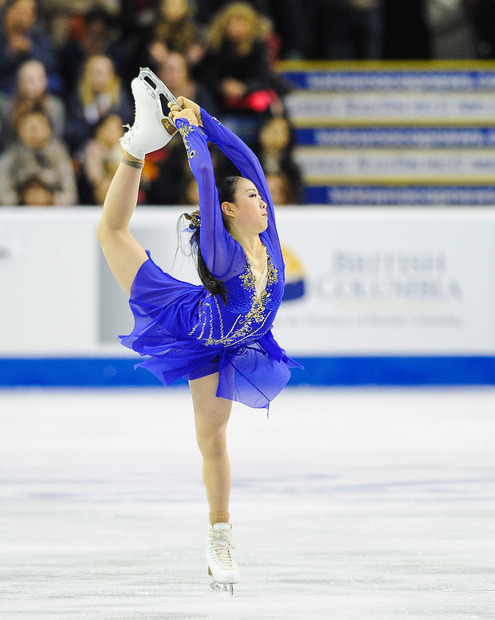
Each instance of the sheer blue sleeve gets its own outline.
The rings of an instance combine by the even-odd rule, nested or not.
[[[240,138],[201,108],[201,117],[207,139],[217,145],[239,170],[242,176],[252,181],[255,185],[263,200],[267,203],[268,221],[268,227],[266,232],[261,234],[269,238],[272,251],[277,254],[273,257],[279,265],[283,266],[282,252],[276,226],[274,207],[262,167],[258,159],[254,153]]]
[[[190,168],[198,185],[200,214],[201,219],[200,236],[201,252],[206,265],[214,277],[220,280],[226,280],[243,272],[245,268],[245,256],[242,248],[227,231],[223,223],[222,214],[215,182],[214,172],[205,134],[201,128],[191,125],[184,119],[177,119],[175,123],[182,137],[185,146]]]

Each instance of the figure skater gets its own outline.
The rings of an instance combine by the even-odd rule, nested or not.
[[[158,92],[166,88],[153,73],[155,91],[145,83],[143,71],[131,83],[135,104],[135,122],[121,140],[123,158],[109,187],[98,228],[98,239],[114,276],[130,297],[129,303],[135,319],[135,327],[130,335],[121,337],[123,344],[149,358],[140,365],[154,373],[163,383],[169,384],[181,377],[188,378],[193,402],[197,440],[203,459],[203,476],[209,507],[210,526],[207,545],[208,568],[214,579],[213,588],[233,592],[233,585],[240,580],[240,571],[232,555],[232,527],[230,523],[229,504],[231,482],[226,440],[226,431],[233,399],[255,408],[266,408],[288,381],[291,367],[300,366],[288,358],[273,338],[271,328],[283,296],[284,266],[273,206],[261,166],[252,151],[234,134],[192,101],[179,96],[177,106],[171,103],[168,118],[163,113]],[[199,187],[199,210],[188,216],[191,241],[197,252],[197,266],[202,285],[182,282],[163,272],[130,233],[128,226],[137,202],[138,191],[145,155],[166,145],[178,130],[183,140],[191,169]],[[223,178],[217,189],[207,141],[215,143],[235,164],[243,176]]]

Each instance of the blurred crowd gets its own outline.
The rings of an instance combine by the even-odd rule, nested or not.
[[[219,117],[254,149],[262,161],[274,196],[279,204],[299,203],[302,199],[301,175],[292,155],[292,127],[285,110],[284,97],[291,87],[273,68],[274,59],[280,57],[281,39],[274,29],[273,20],[248,2],[190,2],[183,0],[1,0],[0,48],[0,204],[26,206],[100,205],[122,155],[118,141],[126,125],[133,123],[134,108],[129,84],[143,65],[152,68],[176,96],[184,95]],[[143,173],[139,202],[152,205],[197,204],[197,188],[189,169],[182,141],[176,138],[167,147],[148,155]],[[212,146],[212,160],[219,175],[233,173],[230,162]]]
[[[302,177],[293,156],[293,129],[283,101],[292,88],[274,68],[277,59],[494,58],[495,46],[491,17],[495,16],[495,0],[291,0],[258,0],[235,2],[223,0],[0,0],[0,205],[101,205],[121,156],[118,139],[135,114],[129,84],[143,66],[151,67],[175,95],[185,95],[218,117],[253,148],[261,160],[276,204],[297,204],[303,201]],[[139,201],[148,204],[197,204],[197,190],[180,140],[175,139],[168,147],[147,156]],[[228,160],[212,146],[212,159],[219,175],[234,173]]]

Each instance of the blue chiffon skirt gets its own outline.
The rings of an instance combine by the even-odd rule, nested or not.
[[[203,287],[178,280],[161,270],[153,261],[148,253],[149,258],[140,268],[132,285],[129,304],[134,316],[135,324],[131,334],[119,337],[123,345],[149,358],[136,366],[149,370],[163,383],[168,385],[180,378],[194,379],[219,372],[217,396],[237,401],[254,408],[268,408],[270,402],[283,389],[290,377],[290,367],[302,367],[287,356],[274,339],[270,330],[253,344],[240,346],[209,345],[189,335],[198,318],[198,307],[202,298],[209,295]]]

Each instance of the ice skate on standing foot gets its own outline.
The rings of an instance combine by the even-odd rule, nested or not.
[[[131,81],[131,88],[135,104],[135,117],[133,125],[120,140],[121,147],[132,156],[138,159],[144,159],[145,155],[164,147],[178,130],[163,112],[160,97],[161,91],[158,87],[158,82],[165,88],[162,82],[148,69],[141,69],[139,76]],[[157,87],[152,88],[147,80],[149,73],[153,75],[157,82]]]
[[[208,573],[213,576],[214,580],[211,585],[211,588],[216,591],[224,591],[232,595],[233,593],[233,585],[239,582],[240,578],[240,571],[235,561],[232,556],[232,550],[234,547],[232,543],[232,527],[230,523],[217,523],[209,529],[206,554],[208,566]]]

